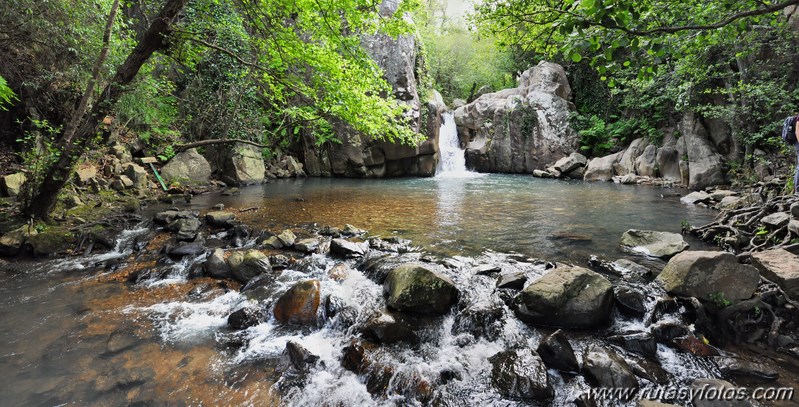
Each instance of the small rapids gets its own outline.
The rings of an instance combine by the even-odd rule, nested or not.
[[[475,266],[482,264],[499,264],[500,273],[522,273],[531,281],[547,273],[547,264],[538,260],[521,258],[517,255],[488,252],[476,257],[439,258],[423,253],[401,254],[404,260],[421,261],[445,274],[455,282],[461,293],[460,301],[449,313],[436,317],[419,317],[418,344],[399,343],[383,345],[369,351],[371,371],[356,373],[342,366],[345,349],[355,343],[363,343],[362,327],[376,313],[387,310],[383,288],[367,270],[368,260],[388,254],[374,250],[365,259],[343,259],[317,254],[298,260],[296,267],[283,270],[268,292],[260,293],[230,291],[201,301],[177,300],[140,308],[130,307],[125,312],[144,315],[152,321],[161,341],[167,346],[182,348],[209,341],[220,351],[219,365],[208,368],[225,370],[265,368],[273,373],[274,385],[281,395],[280,405],[295,406],[321,405],[366,406],[427,405],[532,405],[529,401],[514,401],[502,396],[491,384],[491,356],[507,349],[536,348],[543,335],[552,331],[533,328],[521,322],[502,299],[508,293],[495,289],[495,275],[477,274]],[[274,302],[295,283],[315,278],[321,282],[321,304],[317,315],[318,327],[295,327],[280,325],[271,313]],[[671,384],[686,385],[696,377],[719,377],[718,371],[709,363],[661,345],[657,349],[657,362],[663,367]],[[602,343],[603,336],[632,331],[646,331],[644,320],[622,316],[616,312],[609,327],[593,333],[576,333],[569,338],[579,359],[589,344]],[[591,387],[582,376],[562,373],[550,368],[548,374],[555,391],[554,398],[534,405],[569,405]],[[289,342],[297,343],[318,358],[301,375],[286,374],[279,368]],[[233,331],[227,327],[226,316],[246,306],[258,306],[268,311],[264,322],[240,331]],[[653,312],[654,300],[661,292],[645,283],[637,285],[649,294],[648,315]],[[346,265],[346,278],[331,279],[330,269],[342,263]],[[620,348],[613,349],[635,360],[641,359]],[[143,287],[156,286],[155,281],[140,281]],[[655,385],[640,378],[641,388]]]

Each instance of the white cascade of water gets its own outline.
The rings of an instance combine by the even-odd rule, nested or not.
[[[436,177],[447,178],[462,178],[473,177],[479,174],[467,170],[464,151],[460,147],[454,116],[452,112],[443,113],[443,121],[440,129],[439,142],[439,152],[440,156],[436,171]]]

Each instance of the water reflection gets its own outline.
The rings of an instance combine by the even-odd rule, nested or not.
[[[478,178],[448,178],[372,180],[332,179],[283,180],[260,187],[244,188],[240,196],[197,199],[194,204],[198,210],[220,202],[230,207],[260,209],[242,215],[267,228],[278,228],[312,222],[341,226],[348,223],[367,229],[374,235],[388,236],[397,235],[444,254],[474,255],[486,250],[518,252],[528,256],[567,261],[582,261],[591,254],[622,256],[617,246],[622,233],[631,228],[679,232],[683,219],[696,226],[711,221],[716,214],[706,209],[682,205],[671,189],[663,190],[651,187],[544,180],[522,175],[490,175]]]

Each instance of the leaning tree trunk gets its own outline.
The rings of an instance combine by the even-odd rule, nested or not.
[[[81,120],[74,133],[74,137],[65,133],[56,146],[60,154],[58,160],[48,169],[44,179],[25,211],[29,215],[37,218],[48,219],[56,203],[58,195],[71,175],[74,164],[84,152],[98,145],[98,142],[107,142],[108,134],[96,138],[98,126],[127,89],[127,85],[133,80],[142,66],[154,52],[165,49],[167,45],[165,37],[170,31],[170,27],[189,0],[168,0],[135,47],[122,65],[118,67],[115,75],[95,102],[87,117]]]

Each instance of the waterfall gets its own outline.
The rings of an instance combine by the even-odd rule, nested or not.
[[[466,163],[464,151],[460,148],[456,125],[454,121],[454,116],[452,112],[442,114],[443,122],[440,129],[439,140],[439,160],[436,172],[436,177],[455,178],[473,177],[478,174],[466,170]]]

